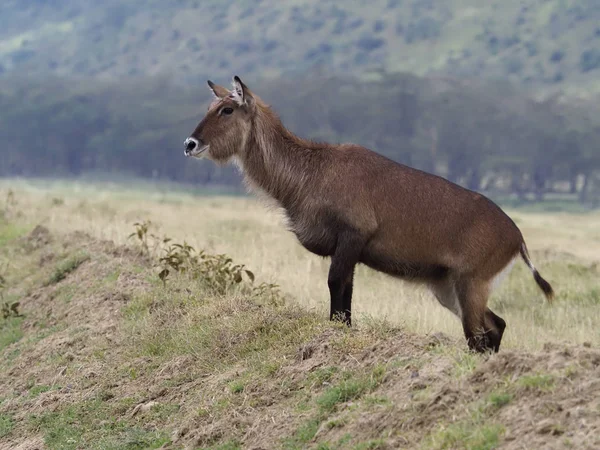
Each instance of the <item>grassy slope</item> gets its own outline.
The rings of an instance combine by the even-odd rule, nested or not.
[[[328,296],[327,285],[328,261],[310,254],[299,245],[293,235],[282,226],[280,216],[269,210],[252,198],[236,198],[224,196],[198,196],[175,186],[158,186],[147,183],[135,188],[128,188],[121,184],[99,183],[95,184],[50,182],[34,184],[11,179],[0,181],[0,202],[9,188],[14,191],[15,207],[29,223],[44,223],[53,230],[68,231],[85,230],[97,238],[111,240],[119,244],[127,244],[133,223],[148,220],[152,222],[151,232],[160,236],[167,235],[214,253],[226,253],[251,267],[262,281],[277,283],[300,304],[322,315],[327,315]],[[596,312],[599,300],[597,278],[600,249],[599,212],[577,213],[530,213],[518,210],[508,210],[523,232],[535,264],[555,288],[559,301],[549,306],[522,261],[517,261],[510,275],[504,279],[491,298],[491,308],[507,320],[508,327],[502,344],[508,348],[540,349],[548,341],[592,342],[600,344],[600,317]],[[359,321],[369,317],[386,318],[413,332],[422,334],[440,331],[461,339],[462,330],[458,320],[438,304],[427,290],[419,289],[359,266],[356,276],[354,308]]]
[[[47,2],[12,0],[0,5],[0,62],[4,69],[43,73],[98,75],[113,77],[161,73],[218,78],[229,77],[235,72],[256,78],[290,72],[304,73],[309,68],[323,66],[330,70],[360,72],[381,67],[391,71],[408,71],[422,74],[435,71],[505,78],[542,85],[575,89],[599,89],[597,73],[600,69],[599,30],[600,10],[595,2],[588,0],[565,1],[561,0],[494,1],[460,0],[379,0],[338,4],[309,0],[244,2],[191,0],[179,2],[140,1],[74,2],[67,0]],[[597,64],[596,70],[584,70],[580,61],[587,50],[587,69]]]
[[[80,217],[97,220],[94,210],[118,222],[117,206],[128,194],[103,191],[104,205],[86,192],[87,203],[78,202],[72,185],[69,196],[59,197],[56,190],[47,190],[41,201],[30,192],[17,191],[4,206],[0,227],[0,264],[4,280],[3,303],[21,302],[17,310],[24,316],[0,318],[0,448],[30,447],[126,449],[141,448],[384,448],[597,448],[600,425],[600,356],[597,336],[587,336],[592,345],[546,344],[538,352],[518,348],[531,345],[531,330],[540,330],[541,311],[529,318],[530,329],[521,329],[523,345],[513,345],[488,359],[467,353],[461,336],[412,332],[380,320],[361,318],[351,331],[328,323],[321,312],[310,312],[271,289],[252,290],[262,282],[222,285],[222,275],[214,271],[198,279],[172,273],[164,287],[157,276],[156,257],[140,255],[137,243],[126,247],[91,236],[99,233]],[[562,297],[560,302],[589,316],[570,324],[570,341],[594,324],[597,295],[590,291],[580,296]],[[556,260],[561,286],[570,278],[585,283],[594,274],[568,271],[573,262]],[[53,213],[62,217],[62,228],[49,218]],[[180,194],[164,201],[179,199],[178,210],[186,206]],[[516,303],[506,306],[524,314]],[[53,229],[32,226],[41,221]],[[143,209],[149,207],[137,198],[136,205]]]
[[[240,448],[333,449],[418,448],[431,449],[454,448],[594,448],[598,445],[600,352],[596,349],[563,345],[548,346],[541,352],[505,351],[488,359],[464,352],[462,343],[440,335],[414,336],[383,322],[364,323],[351,331],[328,323],[322,317],[286,303],[275,293],[246,291],[239,284],[221,291],[213,276],[194,280],[186,276],[175,276],[162,286],[149,259],[136,250],[97,240],[84,233],[53,234],[43,227],[16,226],[3,221],[0,226],[2,264],[7,281],[4,300],[20,299],[20,316],[0,321],[0,443],[3,448],[38,448],[43,443],[51,449]]]

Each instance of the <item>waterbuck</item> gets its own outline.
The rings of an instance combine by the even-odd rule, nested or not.
[[[330,295],[330,319],[340,319],[350,326],[354,268],[358,262],[378,271],[403,279],[426,284],[440,303],[460,318],[469,347],[477,352],[498,351],[506,323],[486,306],[494,281],[520,255],[532,272],[535,280],[550,302],[553,295],[552,287],[540,275],[531,262],[522,234],[513,221],[494,203],[484,196],[437,176],[398,163],[359,145],[316,143],[296,136],[286,128],[272,110],[235,75],[232,90],[207,81],[215,97],[204,117],[184,143],[186,157],[206,157],[220,165],[233,161],[239,166],[250,189],[268,196],[285,212],[289,227],[304,247],[314,254],[331,258],[328,280]]]

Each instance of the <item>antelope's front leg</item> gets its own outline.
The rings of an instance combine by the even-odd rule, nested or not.
[[[345,232],[338,237],[336,248],[332,260],[329,272],[328,280],[328,284],[330,292],[330,320],[340,320],[347,325],[351,327],[351,305],[353,285],[353,275],[355,266],[359,259],[364,243],[364,241],[358,233],[354,232]]]

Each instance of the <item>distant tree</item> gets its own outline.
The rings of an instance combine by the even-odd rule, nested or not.
[[[564,184],[586,204],[592,204],[600,187],[600,109],[595,98],[577,101],[554,97],[539,101],[522,90],[497,82],[375,72],[369,82],[350,77],[333,77],[325,70],[301,77],[258,81],[252,86],[281,116],[286,126],[303,137],[331,142],[356,142],[397,161],[438,174],[475,190],[500,190],[515,193],[524,200],[531,193],[540,198]],[[122,173],[197,183],[223,184],[240,187],[240,178],[233,167],[220,168],[208,162],[191,161],[183,157],[180,144],[201,118],[211,98],[208,88],[175,84],[164,78],[143,78],[115,83],[86,79],[67,80],[5,77],[0,87],[0,140],[1,144],[0,175],[57,176],[90,172]]]
[[[600,68],[600,49],[595,48],[584,51],[581,55],[579,65],[581,72],[587,72],[598,69]]]

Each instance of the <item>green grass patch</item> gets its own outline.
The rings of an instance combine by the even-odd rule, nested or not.
[[[0,351],[12,344],[19,341],[23,336],[23,331],[21,325],[24,318],[18,317],[10,317],[2,320],[0,317]]]
[[[520,377],[517,381],[517,385],[523,389],[545,391],[551,390],[555,384],[555,377],[551,374],[535,374],[533,375],[527,375]]]
[[[67,450],[80,448],[99,449],[154,449],[159,448],[170,441],[166,432],[159,431],[142,428],[136,424],[131,424],[124,420],[115,418],[119,412],[119,404],[111,405],[99,399],[91,400],[71,405],[58,411],[45,413],[41,415],[30,417],[30,432],[43,433],[45,444],[50,448],[58,448]]]
[[[55,298],[65,303],[70,303],[73,299],[78,290],[78,286],[71,284],[66,284],[59,286],[55,292]]]
[[[180,405],[176,404],[168,403],[159,403],[152,408],[144,417],[144,421],[153,419],[161,421],[165,421],[171,416],[176,414],[180,409]]]
[[[310,419],[301,425],[291,437],[284,440],[283,443],[283,448],[289,450],[293,450],[305,448],[304,446],[312,440],[316,434],[322,421],[319,417],[315,417]]]
[[[115,283],[119,278],[121,274],[121,270],[115,270],[104,277],[104,281],[108,284],[111,285]]]
[[[366,405],[376,406],[381,405],[390,405],[391,403],[390,399],[380,396],[370,395],[364,397],[363,400]]]
[[[85,253],[78,253],[65,259],[58,264],[53,273],[49,278],[46,283],[46,285],[50,285],[55,284],[65,279],[69,274],[73,272],[82,264],[90,259],[89,255]]]
[[[332,450],[332,449],[331,445],[327,442],[323,443],[319,443],[317,447],[315,448],[318,450]]]
[[[348,419],[345,417],[342,417],[330,420],[325,424],[328,429],[338,428],[342,428],[343,427],[348,423]]]
[[[14,421],[12,415],[9,415],[5,413],[0,413],[0,438],[4,437],[10,434],[14,426]]]
[[[456,353],[454,356],[455,377],[462,377],[471,374],[477,366],[481,359],[479,355],[466,351],[462,351],[461,349],[456,349]]]
[[[42,385],[36,385],[29,389],[29,397],[34,398],[45,392],[47,392],[53,389],[53,387],[52,386]]]
[[[369,384],[363,380],[358,380],[352,379],[350,380],[344,380],[337,385],[326,390],[317,400],[317,404],[322,412],[327,413],[331,413],[335,411],[338,404],[353,400],[359,397],[369,389]]]
[[[384,440],[382,439],[377,439],[375,440],[371,440],[364,442],[356,444],[353,448],[353,450],[374,450],[387,448],[387,446]]]
[[[451,449],[458,448],[474,450],[491,450],[497,447],[504,432],[504,427],[498,424],[488,424],[482,423],[478,424],[474,424],[470,421],[465,421],[452,424],[439,431],[431,437],[429,449]]]
[[[511,402],[513,398],[512,394],[505,392],[494,392],[489,395],[488,399],[488,403],[494,408],[498,409],[506,405]]]
[[[453,345],[441,344],[439,345],[435,345],[429,348],[430,352],[435,355],[445,355],[451,357],[454,363],[454,368],[453,373],[454,377],[459,378],[471,374],[476,367],[480,363],[482,359],[481,355],[470,351],[466,349],[457,347]]]
[[[385,374],[385,366],[376,366],[370,373],[365,376],[356,376],[350,373],[344,374],[349,378],[341,380],[338,384],[327,389],[317,400],[317,404],[322,414],[329,414],[335,411],[338,404],[354,400],[371,391],[380,384]]]
[[[422,449],[450,449],[461,448],[473,450],[490,450],[496,448],[500,443],[505,431],[502,425],[494,422],[493,417],[497,410],[510,402],[513,398],[511,394],[501,391],[494,391],[485,399],[478,400],[470,405],[465,405],[470,414],[465,418],[449,424],[442,421],[439,422],[437,431],[434,431],[422,441]]]
[[[142,294],[134,297],[123,310],[127,323],[125,327],[130,334],[133,345],[130,349],[134,356],[148,356],[161,360],[166,360],[178,355],[193,355],[198,362],[199,370],[216,371],[232,363],[242,361],[255,371],[276,372],[283,357],[295,353],[299,347],[323,330],[326,323],[315,315],[306,313],[296,306],[288,305],[264,307],[259,298],[233,293],[225,297],[213,293],[200,283],[176,274],[169,281],[166,288],[159,284]],[[265,361],[274,362],[266,370]]]
[[[198,450],[238,450],[242,449],[241,443],[239,441],[235,440],[231,440],[221,444],[210,447],[199,447]]]
[[[320,367],[311,372],[306,379],[304,384],[306,388],[318,387],[323,385],[331,381],[335,375],[339,372],[339,368],[332,366],[328,366],[326,367]]]
[[[311,376],[312,382],[307,384],[311,385],[316,380],[325,380],[332,381],[334,377],[339,378],[335,384],[324,391],[316,400],[313,406],[303,403],[303,410],[310,410],[316,407],[313,416],[301,425],[292,436],[283,440],[283,447],[287,449],[296,449],[305,448],[305,445],[313,439],[321,424],[325,422],[331,414],[337,411],[340,404],[355,400],[372,391],[382,382],[386,372],[386,367],[379,364],[366,373],[357,373],[349,371],[340,372],[336,367],[327,367],[316,371]],[[327,423],[326,426],[330,427],[343,426],[345,418],[338,418]]]
[[[0,219],[0,247],[2,247],[24,235],[30,230],[25,227],[16,224],[4,222]]]
[[[242,393],[244,391],[245,387],[243,382],[239,381],[234,381],[229,384],[229,388],[231,393],[236,394]]]

